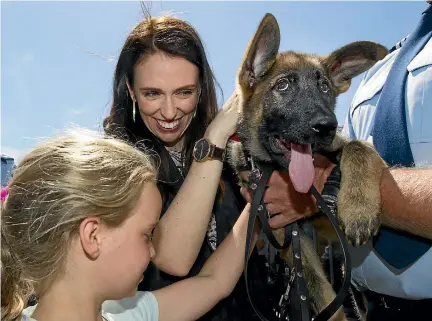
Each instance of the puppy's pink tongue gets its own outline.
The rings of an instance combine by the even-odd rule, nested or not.
[[[289,174],[294,187],[297,191],[303,193],[307,193],[312,185],[314,180],[315,172],[314,168],[313,161],[310,144],[298,145],[291,143],[291,157],[289,167]]]

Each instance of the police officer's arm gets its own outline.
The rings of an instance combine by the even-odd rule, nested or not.
[[[432,239],[432,168],[417,169],[399,168],[395,168],[387,171],[383,174],[381,181],[381,193],[383,216],[383,224],[397,229],[404,230],[417,235]]]

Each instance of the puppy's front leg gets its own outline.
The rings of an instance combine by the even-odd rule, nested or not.
[[[383,171],[387,166],[386,164],[371,145],[365,142],[356,140],[348,143],[342,150],[341,163],[341,171],[342,175],[340,191],[338,197],[338,213],[341,224],[349,241],[354,245],[358,246],[367,242],[371,236],[377,234],[381,221],[381,207],[380,182]]]

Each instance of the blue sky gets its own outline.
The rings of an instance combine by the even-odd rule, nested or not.
[[[1,2],[1,151],[18,158],[43,138],[51,136],[69,124],[100,130],[102,121],[110,110],[112,78],[117,56],[128,33],[143,16],[139,2]],[[169,11],[174,12],[176,16],[187,20],[197,29],[205,44],[210,62],[223,91],[223,98],[228,99],[234,87],[234,77],[247,44],[264,14],[268,12],[273,13],[279,22],[281,31],[281,50],[296,50],[326,54],[352,41],[367,40],[379,42],[389,48],[406,35],[413,29],[426,5],[424,1],[390,2],[323,2],[244,2],[207,2],[154,1],[151,5],[152,16]],[[362,76],[356,78],[348,92],[339,97],[337,105],[338,120],[342,124],[352,97]]]

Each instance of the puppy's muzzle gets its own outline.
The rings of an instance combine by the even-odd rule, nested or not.
[[[321,138],[333,137],[335,134],[338,125],[337,120],[334,116],[321,115],[315,117],[311,119],[310,123],[310,127],[314,133],[315,136]]]

